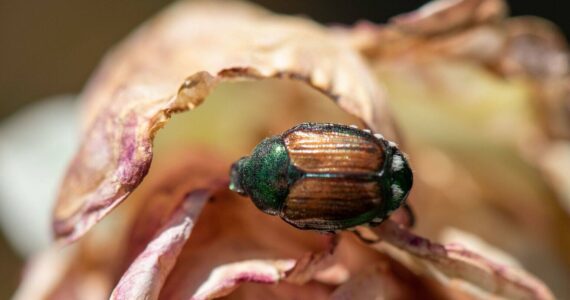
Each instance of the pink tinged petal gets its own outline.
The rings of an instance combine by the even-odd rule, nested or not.
[[[396,16],[390,20],[390,25],[407,33],[422,35],[434,35],[447,33],[459,28],[462,28],[477,24],[486,23],[492,24],[505,18],[508,13],[508,8],[507,3],[503,0],[436,0],[428,3],[416,10],[411,12]]]
[[[545,300],[554,299],[550,290],[539,280],[522,270],[495,263],[480,255],[455,244],[441,245],[414,234],[402,227],[391,221],[386,221],[381,225],[373,230],[386,242],[420,259],[425,264],[424,271],[447,284],[457,284],[459,279],[458,287],[464,289],[468,292],[486,293],[488,298],[490,295],[504,297],[510,299],[538,299]],[[382,242],[374,246],[382,249]],[[398,257],[403,253],[397,253]]]
[[[323,271],[333,266],[334,260],[333,253],[337,245],[336,236],[332,236],[331,239],[330,248],[320,252],[314,253],[308,253],[298,259],[293,269],[289,270],[286,281],[298,284],[304,284],[313,279],[322,271]]]
[[[201,213],[200,218],[180,256],[175,267],[168,277],[160,295],[161,299],[190,299],[195,293],[200,285],[206,281],[208,276],[216,267],[240,261],[300,258],[308,252],[328,251],[330,242],[325,235],[297,230],[278,218],[264,214],[257,209],[249,199],[239,197],[226,189],[215,194],[214,200],[209,202]],[[276,286],[268,285],[246,285],[239,288],[236,296],[240,296],[261,290],[282,295],[283,289],[286,285],[292,286],[293,290],[302,288],[295,284],[285,283]],[[311,282],[307,284],[318,285],[321,292],[325,286],[318,283]],[[314,292],[308,288],[306,292]]]
[[[279,78],[298,80],[324,93],[346,111],[360,118],[374,130],[395,139],[395,132],[383,92],[378,86],[372,74],[356,52],[336,39],[319,25],[300,18],[275,16],[263,10],[241,3],[220,3],[184,1],[177,4],[146,24],[109,55],[82,95],[85,109],[83,128],[83,141],[65,176],[54,212],[53,228],[57,236],[71,242],[80,237],[128,196],[140,183],[148,171],[153,155],[152,142],[157,132],[173,114],[197,107],[217,85],[225,81]]]
[[[332,262],[332,254],[336,244],[331,244],[331,248],[319,253],[308,253],[297,260],[291,259],[267,260],[246,260],[238,262],[225,264],[215,268],[210,274],[207,280],[201,284],[191,298],[192,300],[212,299],[222,297],[228,295],[244,283],[257,283],[274,284],[284,280],[291,283],[302,285],[317,277],[320,272],[328,269]],[[333,272],[338,272],[338,269],[334,269]]]
[[[211,195],[211,192],[206,190],[193,191],[172,216],[170,220],[158,233],[131,265],[122,277],[112,293],[111,299],[157,299],[161,289],[168,275],[174,266],[180,253],[188,238],[198,216],[204,205]]]
[[[175,210],[185,201],[190,192],[207,189],[213,192],[227,187],[227,177],[228,163],[220,159],[217,153],[211,149],[206,149],[194,148],[177,151],[168,152],[165,159],[158,160],[159,164],[155,165],[152,173],[146,179],[146,184],[139,189],[138,199],[144,200],[144,204],[136,213],[136,218],[133,222],[128,234],[127,249],[124,260],[125,270],[143,250],[156,234],[169,220]]]
[[[196,300],[212,299],[222,297],[229,294],[241,284],[247,282],[261,283],[270,284],[278,282],[286,277],[286,272],[292,270],[296,264],[295,260],[288,259],[282,260],[251,260],[232,263],[220,266],[214,269],[208,278],[197,290],[191,299]]]

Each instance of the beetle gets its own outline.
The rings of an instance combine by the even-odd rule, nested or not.
[[[250,156],[243,157],[232,165],[230,173],[230,189],[242,195],[250,197],[257,208],[270,215],[278,215],[286,222],[300,229],[328,232],[350,229],[360,225],[376,226],[389,216],[393,211],[402,206],[408,208],[405,202],[413,183],[413,175],[406,157],[393,142],[384,139],[382,135],[351,126],[328,123],[302,123],[278,135],[264,139],[253,150]]]

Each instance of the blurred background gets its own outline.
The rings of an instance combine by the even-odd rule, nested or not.
[[[32,102],[56,95],[80,93],[82,87],[107,50],[128,34],[131,30],[172,1],[143,0],[113,1],[72,1],[66,0],[36,1],[28,0],[12,1],[0,0],[0,124],[4,123],[15,113]],[[305,15],[322,23],[329,24],[351,24],[363,18],[377,23],[382,23],[392,16],[414,9],[428,1],[362,1],[322,0],[316,1],[294,0],[287,1],[259,0],[254,2],[280,13]],[[0,299],[8,298],[19,281],[22,265],[22,254],[15,250],[6,240],[4,234],[0,231]],[[567,34],[570,30],[570,20],[565,16],[561,1],[542,1],[529,2],[510,1],[511,15],[537,15],[553,21]],[[9,175],[0,171],[0,177]],[[6,193],[0,192],[0,197],[5,197]],[[0,134],[0,149],[3,142]],[[5,212],[1,212],[0,217],[6,216]],[[8,202],[13,199],[0,199]]]

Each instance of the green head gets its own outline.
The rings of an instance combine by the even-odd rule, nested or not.
[[[397,209],[404,204],[413,185],[413,174],[408,162],[404,154],[391,143],[388,147],[390,152],[392,153],[391,157],[384,171],[385,184],[384,185],[389,195],[387,203],[387,211],[390,212]]]
[[[230,176],[230,189],[240,194],[249,196],[257,207],[266,213],[274,215],[278,213],[288,193],[289,181],[289,168],[290,162],[286,147],[281,138],[278,136],[263,140],[253,151],[251,156],[244,157],[232,165]]]

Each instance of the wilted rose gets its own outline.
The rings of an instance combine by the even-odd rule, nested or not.
[[[308,120],[360,124],[403,144],[420,179],[410,202],[417,207],[419,222],[417,231],[434,238],[454,225],[492,240],[506,237],[518,244],[545,242],[547,246],[531,248],[542,258],[569,247],[552,243],[568,228],[567,213],[559,210],[565,192],[556,194],[551,182],[497,167],[510,185],[501,191],[478,179],[497,174],[481,175],[470,161],[464,145],[477,148],[513,135],[506,143],[515,154],[515,171],[539,159],[521,146],[521,142],[538,141],[543,149],[567,137],[559,125],[545,126],[515,108],[527,106],[513,102],[533,98],[529,86],[555,107],[562,96],[545,94],[544,86],[567,78],[567,71],[543,66],[534,59],[536,43],[519,43],[515,20],[505,19],[506,6],[501,0],[439,1],[384,25],[362,24],[353,28],[327,28],[298,17],[279,16],[241,2],[179,2],[147,23],[108,55],[82,95],[83,106],[82,143],[67,172],[54,213],[54,229],[59,242],[30,263],[16,299],[56,298],[173,299],[208,299],[226,296],[241,298],[361,299],[470,298],[553,299],[551,291],[540,281],[521,269],[513,259],[459,230],[454,233],[475,248],[470,250],[455,243],[440,244],[415,234],[401,223],[398,213],[377,228],[359,228],[360,233],[379,240],[367,245],[350,232],[334,235],[300,231],[257,210],[249,200],[227,191],[228,171],[232,160],[247,153],[262,138]],[[472,110],[486,106],[484,92],[501,93],[509,102],[498,108],[494,106],[473,117]],[[466,143],[467,121],[478,116],[483,120],[482,133]],[[567,49],[557,43],[539,42],[559,61]],[[486,122],[496,114],[523,128],[502,133],[500,120]],[[568,256],[562,252],[552,259],[563,261],[560,272],[568,272]],[[556,115],[557,125],[569,120],[552,108],[544,113]],[[521,81],[503,83],[496,76],[522,76]],[[534,181],[523,196],[517,188],[532,177]],[[497,215],[496,205],[513,216],[505,220]],[[544,167],[544,172],[560,178],[559,169]],[[536,199],[549,194],[549,209]],[[545,72],[557,78],[554,82],[536,76]],[[505,155],[500,144],[490,157]],[[174,113],[190,111],[166,124]],[[478,224],[474,219],[483,216],[488,224]],[[472,106],[447,101],[454,97]],[[541,160],[531,170],[542,172]],[[469,82],[473,94],[461,89]],[[402,140],[397,122],[408,138]],[[431,123],[434,128],[417,129]]]

